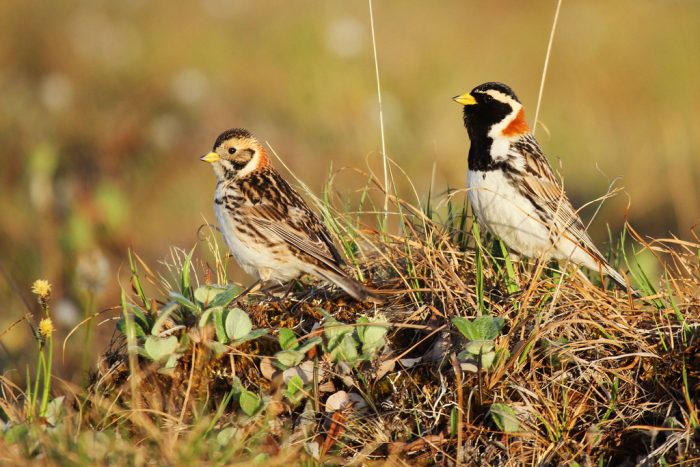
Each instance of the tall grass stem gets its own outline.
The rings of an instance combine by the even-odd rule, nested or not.
[[[540,109],[549,62],[555,33],[560,11],[562,0],[558,0],[549,39],[542,73],[540,83],[534,120],[534,126],[532,130],[533,136],[535,133],[537,128]]]
[[[382,99],[381,94],[380,77],[378,59],[373,13],[372,0],[368,0],[370,21],[374,61],[375,67],[375,74],[377,89],[377,93],[381,139],[383,168],[384,176],[384,189],[385,193],[384,200],[384,222],[386,227],[388,219],[388,208],[390,188],[389,170],[388,156],[386,150]]]

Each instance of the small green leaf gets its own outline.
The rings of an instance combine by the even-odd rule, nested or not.
[[[204,311],[201,315],[198,322],[198,328],[202,328],[206,326],[209,319],[215,309],[209,308]]]
[[[227,349],[225,345],[219,342],[214,340],[209,340],[211,341],[206,342],[206,344],[209,348],[213,350],[217,356],[222,354],[226,352]]]
[[[493,364],[498,354],[494,351],[489,351],[481,354],[481,363],[480,365],[481,369],[489,369]],[[458,354],[458,360],[465,363],[470,362],[476,365],[478,360],[479,356],[478,352],[475,354],[467,350],[464,350]]]
[[[498,336],[504,325],[504,319],[487,315],[482,315],[471,321],[461,317],[456,317],[452,319],[452,323],[467,339],[472,341],[477,340],[493,340]]]
[[[238,428],[232,427],[227,427],[222,430],[217,434],[216,439],[218,444],[223,447],[229,445],[231,440],[238,432]]]
[[[280,328],[278,339],[282,350],[288,350],[298,348],[299,344],[298,340],[292,330],[288,328]]]
[[[63,403],[66,396],[60,396],[51,400],[48,404],[46,410],[45,417],[48,423],[53,426],[57,426],[63,418]]]
[[[287,394],[292,396],[303,389],[303,381],[300,376],[294,374],[289,380],[287,384]]]
[[[358,325],[356,329],[357,334],[360,341],[360,342],[364,342],[366,327],[367,326],[364,325],[369,324],[370,320],[366,316],[362,316],[358,318],[356,322]]]
[[[213,285],[203,285],[194,290],[194,298],[205,307],[209,307],[210,304],[215,297],[228,290],[224,287]]]
[[[170,295],[172,299],[180,305],[184,307],[197,315],[201,311],[200,307],[191,301],[183,295],[179,293],[170,291]]]
[[[519,431],[520,427],[515,411],[512,408],[505,404],[499,403],[493,403],[490,408],[490,413],[494,422],[501,431],[505,433],[511,433]]]
[[[468,339],[470,339],[471,332],[471,328],[472,324],[468,319],[461,317],[455,317],[451,319],[452,323],[459,331],[462,334]]]
[[[330,349],[335,348],[343,339],[347,334],[351,334],[355,328],[351,326],[340,322],[331,317],[328,318],[326,318],[326,322],[324,326],[324,334],[328,340],[328,345]]]
[[[158,369],[158,373],[172,376],[174,374],[174,370],[177,364],[179,358],[179,354],[170,354],[165,363],[162,367]]]
[[[283,350],[275,354],[276,362],[274,362],[284,369],[292,367],[298,365],[304,358],[304,353],[296,350]]]
[[[225,291],[216,295],[212,301],[209,304],[210,307],[215,307],[219,306],[224,307],[228,305],[232,301],[242,292],[242,288],[236,285],[232,284],[228,284]]]
[[[476,355],[483,354],[489,352],[493,350],[495,345],[493,340],[474,340],[467,343],[466,350],[473,355],[478,356]]]
[[[235,376],[231,378],[231,389],[230,393],[231,393],[233,398],[237,400],[238,399],[239,399],[241,394],[244,390],[244,388],[240,378],[239,378]]]
[[[191,292],[191,284],[190,280],[192,257],[194,252],[196,248],[196,244],[194,246],[186,257],[182,265],[181,286],[181,291],[183,295],[190,296]]]
[[[471,339],[476,340],[480,339],[485,340],[494,340],[499,334],[504,325],[504,320],[498,317],[494,317],[487,315],[483,315],[476,318],[473,323],[477,333],[478,334]]]
[[[268,333],[268,329],[259,329],[252,331],[240,338],[234,340],[233,344],[240,344],[247,341],[254,340]]]
[[[239,308],[233,308],[228,314],[225,321],[226,336],[227,335],[229,339],[235,340],[241,338],[251,332],[253,326],[250,318],[246,312]]]
[[[227,316],[229,311],[221,307],[218,306],[211,308],[214,318],[215,329],[217,338],[218,341],[224,344],[228,343],[230,339],[228,337],[226,333],[225,324],[225,320]]]
[[[306,340],[306,342],[302,345],[295,349],[298,351],[304,354],[307,352],[312,348],[322,343],[322,338],[317,336]]]
[[[388,331],[388,327],[384,324],[380,325],[375,325],[370,324],[366,325],[362,325],[358,326],[358,335],[362,343],[362,348],[363,354],[370,357],[374,356],[379,349],[384,346],[386,342],[385,337]],[[361,318],[357,323],[362,323]],[[371,323],[371,320],[366,322]],[[363,331],[360,333],[360,328]]]
[[[134,323],[134,333],[136,337],[144,338],[146,337],[146,333],[139,324]],[[118,320],[117,324],[117,328],[122,334],[126,336],[127,334],[126,326],[126,322],[123,317]]]
[[[239,404],[241,408],[246,415],[251,416],[255,415],[262,407],[262,402],[259,396],[252,392],[244,389],[241,393],[239,400]]]
[[[488,369],[492,366],[496,356],[496,352],[492,351],[482,353],[481,358],[481,367],[484,369]]]
[[[144,333],[148,334],[151,328],[151,320],[138,306],[129,304],[129,309],[132,313],[134,317],[134,321],[137,325],[141,327]]]
[[[475,356],[466,350],[462,350],[457,356],[458,360],[461,362],[465,362],[473,360]]]
[[[358,357],[357,342],[350,333],[342,335],[342,340],[332,349],[330,355],[332,360],[336,362],[341,362],[353,363],[357,361]]]
[[[363,332],[360,338],[363,343],[371,346],[375,346],[384,342],[384,338],[388,331],[388,324],[370,320],[363,326],[358,326],[358,332],[361,327]],[[357,323],[361,322],[359,319]]]
[[[178,339],[174,336],[170,336],[166,338],[162,338],[154,336],[147,336],[144,346],[144,349],[149,358],[155,361],[160,361],[169,357],[175,351],[178,346]]]

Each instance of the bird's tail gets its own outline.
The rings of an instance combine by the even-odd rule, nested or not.
[[[631,287],[626,281],[624,277],[616,270],[610,265],[605,261],[602,266],[603,273],[607,275],[611,279],[623,290],[630,290],[634,297],[641,298],[640,292]]]
[[[378,295],[378,294],[354,279],[341,272],[332,271],[327,269],[317,269],[315,273],[327,281],[334,284],[343,290],[354,299],[360,302],[365,302],[382,303],[383,301]]]

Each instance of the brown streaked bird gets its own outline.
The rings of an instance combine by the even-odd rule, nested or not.
[[[479,222],[514,251],[526,257],[565,260],[606,274],[623,289],[628,288],[624,277],[609,264],[591,240],[577,212],[571,204],[547,159],[527,124],[523,106],[511,88],[502,83],[490,82],[475,87],[472,91],[452,98],[464,107],[464,121],[471,143],[468,156],[468,172],[467,176],[468,196]]]
[[[200,158],[212,165],[217,178],[214,203],[214,208],[220,229],[232,254],[245,271],[256,278],[258,282],[284,284],[304,274],[310,274],[336,285],[358,301],[376,300],[372,292],[345,272],[342,268],[343,261],[332,241],[329,231],[303,199],[282,177],[272,166],[264,148],[247,130],[238,128],[225,131],[216,139],[212,151]]]

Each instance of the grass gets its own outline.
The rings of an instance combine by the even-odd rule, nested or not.
[[[391,211],[375,213],[378,228],[384,225],[384,214],[401,223],[399,236],[357,222],[359,218],[334,191],[333,174],[321,199],[306,195],[320,205],[338,242],[350,254],[352,268],[387,297],[382,306],[355,303],[336,290],[308,279],[285,298],[254,294],[234,301],[241,287],[225,283],[226,256],[218,247],[218,234],[205,228],[196,247],[187,251],[174,248],[169,259],[156,268],[146,264],[134,253],[129,253],[130,279],[124,287],[120,309],[121,321],[87,388],[50,378],[50,356],[30,371],[40,373],[23,388],[2,377],[3,461],[17,463],[38,460],[51,464],[114,462],[142,465],[151,461],[219,465],[261,461],[271,464],[366,463],[377,459],[394,463],[618,465],[625,462],[690,466],[700,455],[696,441],[698,388],[697,291],[700,284],[699,244],[672,239],[643,241],[630,226],[612,254],[633,267],[635,281],[648,298],[635,301],[623,290],[605,290],[572,273],[552,273],[539,262],[511,261],[501,243],[481,234],[454,192],[421,207],[389,195]],[[632,251],[652,251],[665,273],[657,282],[643,274]],[[385,194],[370,174],[361,194],[367,207]],[[50,393],[39,391],[39,379],[51,382]],[[39,393],[42,402],[38,415],[34,408]]]
[[[334,184],[343,171],[331,173],[320,199],[298,180],[336,238],[357,278],[377,288],[386,299],[382,305],[356,304],[335,289],[306,277],[286,296],[251,294],[239,299],[242,287],[227,280],[228,260],[212,227],[200,229],[200,239],[192,249],[172,248],[170,257],[158,266],[148,264],[135,253],[128,251],[129,277],[112,318],[97,324],[94,296],[90,290],[85,304],[84,341],[88,349],[98,324],[115,330],[109,347],[98,358],[87,384],[79,386],[57,378],[52,372],[54,362],[50,294],[36,292],[43,315],[36,334],[37,365],[26,369],[24,387],[7,373],[0,378],[0,415],[4,423],[1,460],[6,463],[83,464],[95,463],[228,465],[249,463],[310,465],[348,463],[492,465],[693,465],[700,457],[697,440],[699,372],[697,329],[699,315],[700,243],[669,239],[645,240],[628,224],[619,240],[611,237],[610,262],[625,265],[645,300],[633,299],[627,292],[600,287],[599,277],[583,278],[567,266],[511,259],[503,243],[480,232],[458,190],[435,197],[433,184],[424,204],[408,176],[405,181],[415,199],[400,199],[395,174],[406,174],[387,156],[372,1],[369,2],[382,150],[383,176],[357,171],[364,179],[356,204],[340,197]],[[535,128],[561,1],[557,4],[535,114]],[[651,256],[662,277],[649,275],[639,258]],[[95,358],[85,351],[83,368]],[[0,334],[5,337],[19,321]]]

